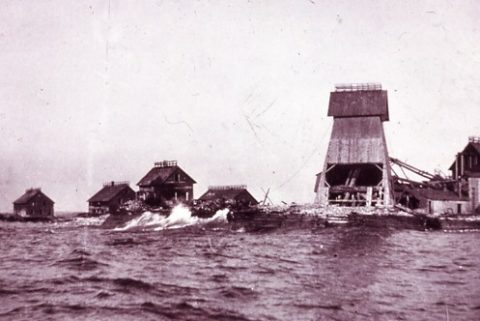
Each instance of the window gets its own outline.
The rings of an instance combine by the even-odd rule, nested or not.
[[[457,205],[457,214],[461,214],[462,212],[462,205],[463,204],[459,203]]]

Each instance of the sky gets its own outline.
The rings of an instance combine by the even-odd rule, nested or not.
[[[56,211],[87,211],[87,200],[108,181],[130,181],[132,188],[159,160],[177,160],[182,168],[197,181],[193,191],[198,198],[209,185],[246,184],[253,195],[261,200],[268,188],[273,202],[313,202],[315,175],[322,169],[332,124],[327,114],[329,94],[337,83],[379,82],[388,92],[390,119],[384,126],[390,155],[427,171],[441,170],[446,175],[455,155],[466,145],[468,136],[480,135],[480,1],[377,1],[311,0],[239,1],[136,1],[2,0],[0,21],[0,211],[11,211],[13,201],[29,187],[39,187],[54,200]]]

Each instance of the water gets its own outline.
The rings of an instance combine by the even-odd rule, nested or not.
[[[181,210],[173,221],[147,212],[143,218],[122,231],[104,230],[95,227],[102,219],[80,219],[58,224],[0,223],[0,245],[2,256],[0,264],[0,319],[5,320],[480,320],[480,233],[445,233],[351,228],[305,229],[279,229],[263,233],[249,233],[241,229],[234,231],[224,220],[226,213],[219,213],[214,220],[200,220],[191,217]]]

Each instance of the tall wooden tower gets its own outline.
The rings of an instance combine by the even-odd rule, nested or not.
[[[316,194],[315,202],[325,205],[330,204],[337,204],[341,206],[348,206],[393,205],[392,189],[389,157],[382,123],[389,120],[387,91],[381,89],[381,84],[350,84],[335,86],[335,91],[331,92],[328,111],[328,116],[334,116],[334,121],[330,140],[322,173],[317,175]]]

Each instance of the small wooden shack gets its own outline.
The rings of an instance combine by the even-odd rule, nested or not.
[[[54,217],[54,201],[52,200],[41,191],[41,188],[30,188],[25,191],[25,193],[13,202],[14,213],[23,217]]]
[[[116,182],[112,181],[104,184],[102,188],[88,200],[89,206],[89,213],[93,215],[99,215],[107,213],[115,213],[122,204],[128,201],[135,199],[136,195],[132,188],[130,187],[128,182]]]
[[[166,203],[183,202],[187,202],[193,200],[193,186],[196,182],[184,170],[178,166],[177,161],[163,161],[154,163],[154,167],[136,184],[139,186],[138,198],[143,200],[146,204],[154,206],[165,205]]]
[[[258,204],[257,200],[248,192],[246,185],[229,185],[225,186],[209,186],[207,191],[198,199],[201,201],[213,201],[217,200],[222,201],[232,201],[238,204],[247,205],[254,205]]]

